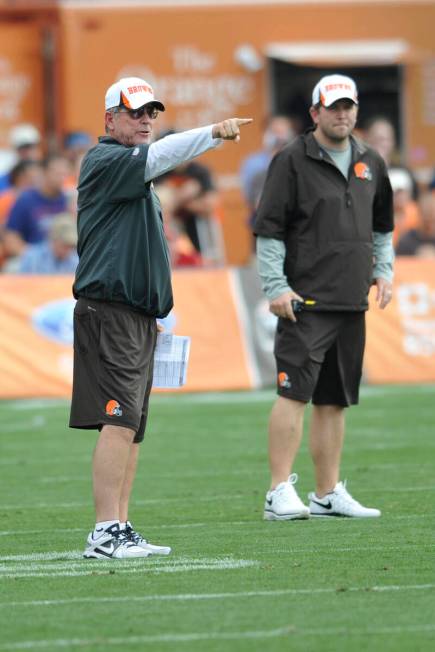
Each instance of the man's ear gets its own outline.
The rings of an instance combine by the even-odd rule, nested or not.
[[[314,124],[318,125],[319,110],[317,107],[313,106],[311,106],[309,110],[309,112]]]
[[[115,114],[111,111],[106,111],[105,114],[105,124],[106,132],[113,131],[114,115]]]

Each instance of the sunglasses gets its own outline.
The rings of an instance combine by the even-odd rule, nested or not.
[[[160,112],[152,105],[145,105],[137,109],[129,109],[125,107],[116,107],[113,109],[114,113],[127,113],[133,120],[137,120],[142,118],[146,113],[150,119],[155,120]]]

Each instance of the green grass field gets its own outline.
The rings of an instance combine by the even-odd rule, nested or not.
[[[0,650],[144,650],[180,652],[377,651],[411,652],[435,650],[435,474],[435,386],[363,388],[361,405],[348,411],[348,435],[343,461],[343,478],[348,478],[348,488],[361,502],[383,509],[382,518],[373,520],[325,519],[283,523],[262,521],[264,494],[267,488],[266,425],[274,395],[272,391],[211,395],[157,395],[152,402],[148,438],[144,445],[131,514],[135,527],[153,541],[174,546],[169,558],[110,562],[84,561],[81,556],[87,534],[93,523],[90,476],[91,454],[97,433],[67,429],[67,402],[0,402],[1,527],[0,532]],[[313,476],[305,440],[296,465],[301,497],[313,488]]]

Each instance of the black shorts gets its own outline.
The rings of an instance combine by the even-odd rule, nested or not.
[[[278,375],[277,392],[281,396],[304,402],[312,401],[315,405],[336,405],[344,407],[358,403],[365,342],[365,312],[312,312],[304,311],[296,315],[297,323],[280,318],[278,322],[275,340],[275,355]]]
[[[147,420],[149,396],[152,387],[154,351],[157,333],[155,318],[148,317],[121,304],[79,298],[74,309],[74,364],[73,387],[70,420],[70,428],[100,429],[107,424],[130,428],[135,431],[134,443],[140,443],[143,439]]]

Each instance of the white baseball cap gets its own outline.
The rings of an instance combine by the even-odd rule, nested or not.
[[[325,107],[328,107],[338,100],[343,99],[350,99],[356,104],[358,104],[358,94],[356,84],[352,78],[338,74],[325,76],[319,81],[314,88],[312,96],[312,105],[315,106],[320,103]]]
[[[16,149],[23,147],[38,145],[41,141],[41,137],[39,132],[37,128],[31,124],[23,124],[25,123],[14,126],[11,130],[9,136],[11,145]]]
[[[406,169],[400,168],[390,168],[388,171],[389,180],[392,187],[393,193],[402,190],[411,193],[413,186],[412,179],[410,173]]]
[[[164,105],[155,99],[153,89],[148,82],[140,78],[134,77],[130,77],[121,79],[109,87],[105,96],[105,109],[108,110],[114,107],[118,107],[122,104],[130,109],[137,109],[147,104],[153,104],[159,111],[165,111]]]

